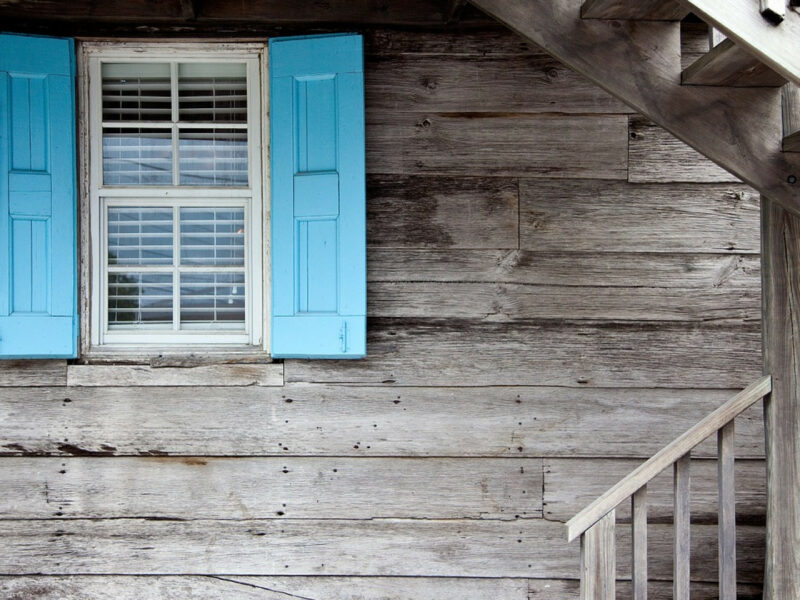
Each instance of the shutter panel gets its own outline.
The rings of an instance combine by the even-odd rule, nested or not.
[[[270,40],[271,186],[272,252],[272,307],[271,352],[274,357],[299,358],[357,358],[366,355],[366,249],[364,115],[362,40],[360,35],[332,35]]]
[[[76,185],[74,75],[74,45],[72,39],[64,39],[2,34],[0,38],[0,358],[64,358],[76,356],[77,340]]]

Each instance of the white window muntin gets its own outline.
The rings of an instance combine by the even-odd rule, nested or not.
[[[196,43],[152,44],[98,42],[85,44],[83,49],[88,59],[89,85],[89,173],[91,261],[90,302],[90,329],[91,345],[127,349],[145,346],[152,347],[182,346],[186,344],[244,345],[265,347],[264,285],[266,261],[264,257],[266,226],[264,220],[262,140],[266,139],[261,117],[266,53],[263,44]],[[155,329],[122,332],[108,329],[106,247],[106,207],[115,204],[122,206],[144,206],[146,202],[164,206],[166,200],[174,200],[176,204],[189,199],[198,206],[222,205],[221,201],[236,202],[245,207],[246,246],[245,257],[245,333],[222,330],[203,330],[160,331]],[[216,127],[222,129],[247,128],[248,185],[233,187],[176,186],[177,176],[173,166],[173,186],[131,186],[103,184],[102,133],[102,62],[129,63],[155,62],[172,64],[236,62],[245,64],[247,77],[247,124],[213,123],[180,123],[180,129]],[[177,106],[174,77],[172,83],[172,106]],[[172,121],[165,129],[176,128],[174,107]],[[131,126],[146,126],[150,123],[134,122]],[[173,162],[177,158],[173,148]]]

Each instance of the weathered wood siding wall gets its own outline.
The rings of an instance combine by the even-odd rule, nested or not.
[[[367,30],[369,289],[369,358],[360,361],[200,366],[69,365],[56,361],[0,365],[0,596],[7,598],[234,598],[551,600],[577,597],[578,545],[565,543],[563,522],[613,482],[760,374],[758,198],[755,194],[590,84],[501,29],[455,34]],[[752,409],[737,423],[741,597],[759,594],[763,551],[763,445],[760,412]],[[695,598],[716,597],[714,446],[704,445],[698,453],[693,504],[699,523],[693,529]],[[667,475],[652,488],[653,598],[670,592],[669,483]],[[620,577],[629,574],[627,528],[620,527]]]

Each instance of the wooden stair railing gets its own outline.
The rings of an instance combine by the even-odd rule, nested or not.
[[[779,25],[776,18],[762,16],[757,0],[526,0],[468,0],[607,91],[794,214],[800,215],[800,107],[794,94],[774,88],[786,81],[800,85],[800,11],[797,7],[787,8]],[[713,48],[684,74],[681,67],[680,19],[690,11],[727,37],[729,41]],[[768,15],[775,14],[791,0],[769,0],[764,7]]]
[[[566,523],[568,542],[581,537],[581,600],[613,600],[615,596],[616,562],[615,539],[615,509],[629,499],[632,503],[632,583],[634,600],[647,600],[647,483],[671,465],[674,470],[674,551],[673,596],[675,600],[689,600],[690,572],[690,461],[692,449],[713,434],[717,433],[718,463],[719,590],[720,600],[736,600],[736,557],[734,463],[734,419],[745,410],[771,392],[771,376],[765,376],[746,388],[665,447]]]

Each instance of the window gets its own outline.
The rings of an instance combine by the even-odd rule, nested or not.
[[[258,346],[263,344],[264,251],[262,137],[263,98],[260,93],[264,45],[208,44],[85,44],[84,49],[88,62],[88,133],[91,279],[90,286],[91,344],[102,349],[182,346],[186,344]]]

